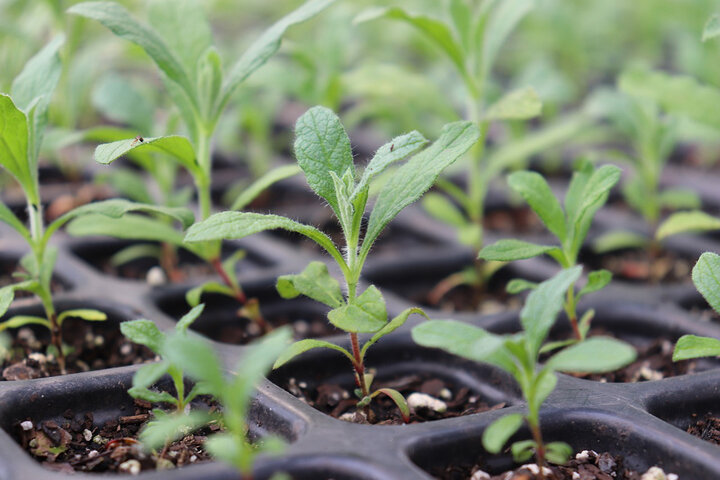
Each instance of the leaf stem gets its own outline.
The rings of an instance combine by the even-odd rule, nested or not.
[[[582,341],[583,337],[579,329],[577,317],[577,312],[575,302],[574,287],[572,284],[567,291],[565,306],[565,311],[567,315],[573,331],[574,335],[577,340]]]
[[[233,282],[225,270],[219,257],[214,257],[209,262],[225,284],[233,290],[234,298],[245,307],[244,312],[252,322],[256,323],[261,328],[263,332],[268,332],[272,329],[262,315],[258,307],[258,302],[256,298],[248,299],[245,293],[237,283]]]
[[[536,458],[538,466],[539,473],[538,474],[540,480],[544,480],[546,478],[544,473],[545,457],[545,447],[543,441],[542,434],[538,422],[528,420],[530,425],[530,429],[534,440],[536,444]]]

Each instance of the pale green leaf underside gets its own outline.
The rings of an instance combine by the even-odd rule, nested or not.
[[[712,216],[702,211],[698,211],[680,212],[674,213],[663,222],[658,228],[656,234],[656,239],[661,240],[672,235],[683,233],[700,232],[711,231],[720,229],[720,219]]]
[[[510,92],[502,97],[488,109],[484,116],[489,120],[523,120],[532,118],[541,114],[542,108],[542,103],[536,91],[531,87],[526,87]]]

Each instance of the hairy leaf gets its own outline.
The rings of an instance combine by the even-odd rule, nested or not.
[[[373,333],[379,331],[387,322],[387,313],[385,303],[381,293],[376,287],[371,285],[351,303],[330,311],[328,314],[328,320],[337,327],[347,332],[354,333]]]
[[[337,308],[343,305],[344,299],[339,283],[336,279],[329,275],[327,267],[323,262],[314,261],[309,264],[301,274],[280,276],[277,281],[276,287],[278,291],[283,298],[294,298],[301,294],[327,305],[333,308]]]
[[[102,164],[109,164],[117,159],[134,151],[146,151],[163,153],[170,156],[190,172],[194,175],[202,175],[201,171],[196,162],[195,153],[193,146],[187,138],[182,136],[172,135],[168,136],[137,139],[127,139],[99,145],[96,149],[94,155],[95,161]]]
[[[363,346],[361,350],[361,358],[364,358],[365,354],[370,346],[377,342],[381,338],[391,333],[404,324],[411,314],[418,314],[423,316],[429,320],[425,312],[419,308],[408,308],[402,312],[386,324],[371,337]]]
[[[165,336],[158,328],[154,322],[144,319],[139,319],[120,323],[120,327],[122,334],[135,343],[146,346],[156,354],[160,353]]]

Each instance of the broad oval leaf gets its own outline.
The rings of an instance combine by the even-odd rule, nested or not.
[[[709,304],[716,312],[720,313],[720,256],[711,252],[706,252],[701,255],[692,271],[692,279],[695,286]]]
[[[350,359],[351,362],[355,362],[352,356],[346,349],[326,341],[313,339],[306,339],[295,342],[286,348],[278,357],[274,363],[273,368],[274,369],[278,368],[286,363],[298,355],[315,348],[327,348],[338,351]]]
[[[524,415],[517,413],[506,415],[492,422],[484,431],[482,435],[482,443],[484,448],[490,453],[495,454],[499,453],[507,442],[519,429],[522,425],[524,420]]]
[[[664,221],[658,228],[656,232],[656,239],[661,240],[669,236],[682,233],[701,232],[711,231],[720,229],[720,219],[699,210],[686,212],[678,212],[673,214]]]
[[[476,361],[487,361],[490,356],[503,345],[503,338],[492,334],[476,326],[452,320],[431,320],[415,326],[412,330],[412,339],[421,346],[439,348],[461,357]]]
[[[491,245],[484,247],[479,253],[478,258],[489,261],[501,261],[505,262],[531,258],[548,253],[552,253],[563,254],[557,246],[551,246],[539,245],[515,239],[502,239]]]
[[[339,207],[334,185],[330,172],[334,172],[339,177],[343,177],[346,171],[355,172],[350,142],[346,132],[339,118],[329,108],[317,106],[310,109],[298,119],[295,130],[296,136],[294,147],[296,158],[306,177],[308,184],[317,194],[326,200],[335,211],[339,213]]]
[[[350,304],[331,310],[328,314],[328,318],[331,323],[337,327],[347,332],[354,333],[373,333],[379,331],[387,322],[387,313],[385,303],[381,293],[375,286],[371,285]]]
[[[123,335],[135,343],[146,346],[155,353],[159,354],[166,335],[160,331],[153,321],[142,319],[137,319],[120,323],[120,329]]]
[[[480,139],[480,132],[477,126],[471,122],[456,122],[444,126],[440,138],[433,143],[430,147],[419,153],[398,169],[390,178],[384,186],[380,193],[370,216],[367,232],[361,248],[361,257],[366,257],[375,241],[387,224],[403,209],[415,201],[431,187],[441,172],[468,151]]]
[[[314,261],[310,263],[302,273],[295,275],[285,275],[278,278],[276,287],[278,291],[283,298],[293,298],[301,294],[334,308],[338,308],[343,305],[344,299],[339,282],[328,273],[327,266],[321,262]]]
[[[566,236],[565,215],[559,202],[553,193],[543,176],[536,172],[529,171],[513,172],[508,178],[508,185],[522,196],[539,217],[546,226],[562,243]]]
[[[673,355],[673,361],[678,361],[696,358],[720,356],[720,340],[714,338],[691,335],[684,335],[677,341]]]
[[[586,373],[602,373],[616,370],[633,362],[637,356],[635,348],[625,342],[610,337],[592,337],[562,350],[554,355],[547,361],[546,365],[555,370],[567,372]]]

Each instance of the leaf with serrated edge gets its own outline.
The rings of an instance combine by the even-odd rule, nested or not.
[[[387,322],[387,313],[384,300],[380,292],[376,287],[371,285],[350,304],[331,310],[328,314],[328,320],[337,327],[347,332],[354,333],[374,333],[381,329]]]
[[[720,313],[720,256],[711,252],[706,252],[701,255],[692,271],[692,280],[695,286],[715,312]]]
[[[517,431],[522,425],[524,418],[522,414],[517,413],[506,415],[494,421],[484,431],[482,437],[482,443],[484,448],[490,453],[495,454],[499,453],[507,442]]]
[[[662,240],[669,236],[682,233],[689,233],[713,231],[720,229],[720,219],[710,215],[702,211],[698,211],[680,212],[674,213],[663,222],[658,228],[655,236],[657,240]]]
[[[285,275],[278,278],[277,284],[279,293],[285,298],[293,298],[297,296],[296,294],[286,297],[283,287],[289,283],[294,290],[291,294],[297,292],[333,308],[337,308],[342,306],[344,300],[340,285],[336,279],[329,275],[327,267],[324,263],[315,261],[310,263],[302,273],[295,275]]]

